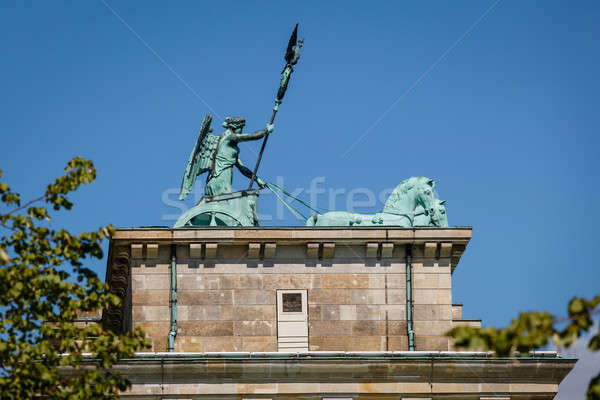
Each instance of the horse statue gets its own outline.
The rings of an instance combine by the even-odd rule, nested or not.
[[[419,226],[447,226],[444,201],[435,199],[435,182],[431,179],[424,177],[411,177],[400,183],[389,196],[382,212],[374,214],[362,214],[340,211],[333,211],[322,214],[314,214],[306,221],[306,226],[375,226],[379,225],[409,227],[417,226],[415,222],[419,217]],[[415,212],[420,208],[419,215]],[[443,216],[440,212],[443,207]]]
[[[419,205],[415,210],[413,226],[436,226],[431,223],[431,219],[429,215],[426,215],[425,211],[422,206]],[[445,204],[446,200],[435,199],[436,208],[438,212],[439,222],[439,227],[448,227],[448,221],[447,217]]]

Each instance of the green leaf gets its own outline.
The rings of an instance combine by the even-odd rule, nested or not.
[[[2,322],[0,326],[0,355],[3,373],[0,377],[0,391],[2,399],[27,399],[37,397],[51,399],[100,399],[116,398],[119,390],[125,390],[130,383],[117,373],[105,373],[80,368],[84,352],[94,353],[99,365],[111,367],[123,357],[132,357],[135,352],[148,348],[147,341],[140,330],[121,335],[105,330],[99,325],[82,326],[74,322],[79,312],[106,309],[121,302],[119,298],[110,294],[106,286],[85,263],[89,257],[102,258],[101,241],[113,232],[111,224],[97,231],[85,232],[78,235],[63,229],[53,230],[36,224],[50,219],[47,207],[30,207],[25,210],[18,208],[0,216],[0,222],[8,227],[9,236],[0,236],[0,306]],[[90,161],[77,157],[68,163],[65,174],[47,186],[44,197],[48,206],[57,209],[70,209],[73,204],[65,196],[82,185],[95,180],[95,171]],[[20,204],[20,194],[11,192],[7,183],[0,183],[1,199],[7,204]],[[69,367],[78,374],[65,378],[64,367]]]

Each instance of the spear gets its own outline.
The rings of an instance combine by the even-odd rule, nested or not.
[[[297,62],[300,57],[300,49],[303,45],[303,40],[297,40],[298,23],[296,25],[289,40],[286,52],[284,57],[286,64],[281,74],[280,86],[279,87],[269,124],[273,124],[276,115],[279,107],[285,94],[291,75],[293,71],[293,67]],[[248,189],[248,190],[252,188],[262,157],[269,136],[268,132],[264,138],[258,157],[257,162],[254,168]]]

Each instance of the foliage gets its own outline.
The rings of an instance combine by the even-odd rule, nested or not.
[[[592,315],[596,312],[596,308],[600,303],[600,295],[590,300],[583,298],[573,298],[568,305],[568,318],[558,319],[546,312],[534,312],[522,313],[506,327],[501,329],[496,329],[492,327],[481,328],[463,327],[455,327],[446,334],[455,339],[455,347],[466,348],[473,350],[493,350],[498,357],[514,355],[514,353],[527,354],[532,350],[541,348],[548,345],[551,341],[558,347],[569,347],[584,333],[589,331],[593,325]],[[587,400],[600,400],[600,373],[589,384],[587,395]],[[589,341],[588,348],[593,351],[598,351],[600,347],[600,325],[599,330]],[[567,323],[563,329],[556,328]]]
[[[110,306],[120,306],[120,299],[109,292],[93,271],[82,264],[87,257],[102,259],[101,241],[113,232],[114,228],[110,225],[93,232],[84,232],[77,236],[64,229],[53,230],[48,208],[70,210],[73,206],[66,196],[80,186],[94,181],[96,173],[91,161],[76,157],[67,164],[64,175],[48,186],[43,196],[21,205],[21,197],[4,182],[0,182],[1,207],[10,210],[0,215],[0,315],[2,319],[0,326],[0,391],[3,399],[25,399],[41,396],[52,399],[102,399],[113,398],[128,386],[126,379],[108,369],[120,359],[148,346],[141,330],[122,335],[103,329],[98,323],[84,326],[76,321],[80,313],[92,313]],[[89,357],[84,360],[84,353],[91,353],[94,361],[90,364]],[[37,202],[46,202],[44,206],[31,206]]]

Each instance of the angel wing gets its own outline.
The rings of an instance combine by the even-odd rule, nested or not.
[[[209,133],[212,116],[207,114],[204,119],[195,145],[190,155],[182,181],[179,199],[183,200],[188,196],[192,189],[196,180],[197,176],[212,169],[212,162],[213,154],[217,147],[218,141],[218,136]]]

